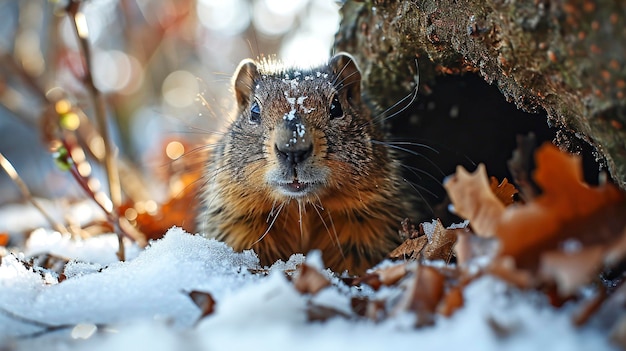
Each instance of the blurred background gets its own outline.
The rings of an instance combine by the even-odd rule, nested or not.
[[[91,73],[95,87],[103,93],[110,130],[117,148],[125,202],[116,210],[146,233],[162,233],[172,225],[188,225],[194,222],[192,208],[195,197],[190,189],[204,162],[199,151],[206,150],[227,125],[233,105],[230,77],[243,58],[271,57],[303,66],[320,63],[329,57],[340,20],[340,4],[331,0],[79,0],[1,0],[0,5],[0,153],[11,162],[34,196],[52,200],[47,207],[59,208],[56,215],[66,221],[67,204],[108,194],[102,158],[103,143],[97,132],[93,98],[84,79]],[[411,169],[406,178],[416,183],[417,191],[431,203],[440,205],[433,215],[442,219],[449,214],[441,181],[460,164],[471,170],[480,162],[486,163],[490,175],[512,179],[506,163],[516,145],[516,135],[534,132],[538,143],[563,138],[563,133],[548,127],[544,110],[534,114],[519,110],[504,98],[496,86],[488,84],[476,74],[440,75],[430,82],[420,81],[422,86],[413,105],[391,121],[393,135],[398,140],[424,143],[427,147],[411,144],[415,151],[403,152],[403,163]],[[25,203],[26,199],[5,172],[0,172],[0,205]],[[581,142],[587,182],[597,182],[598,166],[595,155],[586,143]],[[87,73],[74,19],[81,19],[89,46],[92,68]],[[57,159],[60,141],[71,144],[74,168]],[[4,208],[0,214],[0,233],[10,231],[6,213]],[[151,215],[150,221],[137,218],[143,212]],[[87,187],[95,192],[91,196],[85,191]],[[178,202],[167,208],[170,199]]]
[[[107,114],[113,122],[110,127],[121,155],[137,168],[147,182],[171,166],[170,162],[222,129],[231,109],[230,78],[241,58],[271,56],[288,62],[295,61],[302,65],[319,63],[328,57],[339,22],[339,5],[330,0],[92,0],[79,2],[87,26],[93,66],[92,73],[95,86],[105,94]],[[35,196],[67,199],[85,197],[84,193],[68,172],[58,169],[50,152],[51,144],[47,122],[52,107],[59,114],[59,106],[51,106],[50,102],[62,98],[73,109],[78,107],[93,124],[93,107],[82,79],[85,73],[76,33],[67,10],[70,1],[22,0],[2,0],[0,7],[0,151],[13,165]],[[25,201],[18,189],[4,172],[0,172],[0,204]],[[103,169],[92,162],[90,168],[84,171],[90,177],[102,180]]]

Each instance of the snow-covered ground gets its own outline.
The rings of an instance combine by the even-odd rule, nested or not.
[[[465,290],[465,305],[450,318],[438,317],[434,326],[413,329],[413,317],[407,312],[379,323],[355,318],[336,317],[324,322],[308,322],[307,308],[312,303],[351,313],[350,300],[354,296],[384,299],[400,292],[398,288],[383,288],[379,291],[345,286],[339,279],[332,279],[333,284],[313,296],[300,294],[285,276],[284,270],[293,268],[306,258],[298,254],[286,263],[277,264],[266,274],[251,273],[248,268],[256,267],[258,260],[253,252],[236,253],[222,243],[172,228],[163,239],[154,242],[143,251],[129,245],[127,262],[115,262],[116,238],[110,235],[77,242],[56,233],[40,230],[29,239],[24,253],[2,257],[0,272],[0,349],[31,350],[343,350],[390,350],[413,349],[436,350],[607,350],[615,348],[607,341],[607,333],[592,326],[577,328],[572,325],[567,308],[555,310],[537,293],[515,291],[502,282],[490,277],[479,278]],[[47,251],[75,259],[65,267],[66,279],[60,282],[54,274],[26,268],[19,258],[42,251]],[[213,314],[199,320],[201,312],[187,294],[192,291],[209,292],[217,303]],[[500,336],[490,324],[490,320],[513,331],[509,337]],[[310,265],[318,265],[318,255],[309,254]]]

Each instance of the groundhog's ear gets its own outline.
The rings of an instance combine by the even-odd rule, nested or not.
[[[257,78],[259,74],[255,62],[250,59],[244,59],[239,65],[234,76],[233,84],[238,105],[243,106],[247,105],[252,96],[254,82]]]
[[[338,91],[345,91],[348,100],[352,103],[359,103],[361,96],[361,73],[354,59],[351,55],[342,52],[337,54],[330,59],[330,66],[336,78],[335,81],[335,86]]]

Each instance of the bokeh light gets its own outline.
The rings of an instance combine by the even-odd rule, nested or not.
[[[102,91],[106,93],[117,92],[131,93],[137,90],[141,85],[143,81],[143,76],[141,66],[137,59],[119,50],[110,50],[108,51],[99,51],[94,54],[93,74],[94,78],[94,84]]]
[[[227,35],[233,35],[241,33],[248,27],[250,20],[249,8],[246,1],[242,0],[231,0],[227,1],[221,0],[198,0],[197,9],[197,14],[201,24],[208,29],[217,32]]]
[[[164,81],[162,87],[163,100],[169,105],[174,107],[183,108],[195,104],[199,89],[198,82],[196,76],[190,72],[181,70],[170,73]]]

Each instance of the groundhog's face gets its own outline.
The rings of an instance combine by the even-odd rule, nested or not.
[[[327,65],[314,69],[285,71],[268,62],[258,64],[248,59],[241,63],[234,79],[234,84],[239,112],[238,117],[231,127],[225,152],[228,158],[226,167],[232,167],[234,179],[248,191],[256,191],[269,195],[271,201],[283,201],[294,198],[317,202],[336,192],[358,192],[360,188],[372,186],[371,174],[381,174],[380,166],[385,160],[374,162],[376,158],[387,157],[377,146],[376,141],[382,139],[382,132],[361,100],[360,91],[360,73],[352,58],[345,54],[338,54]]]

